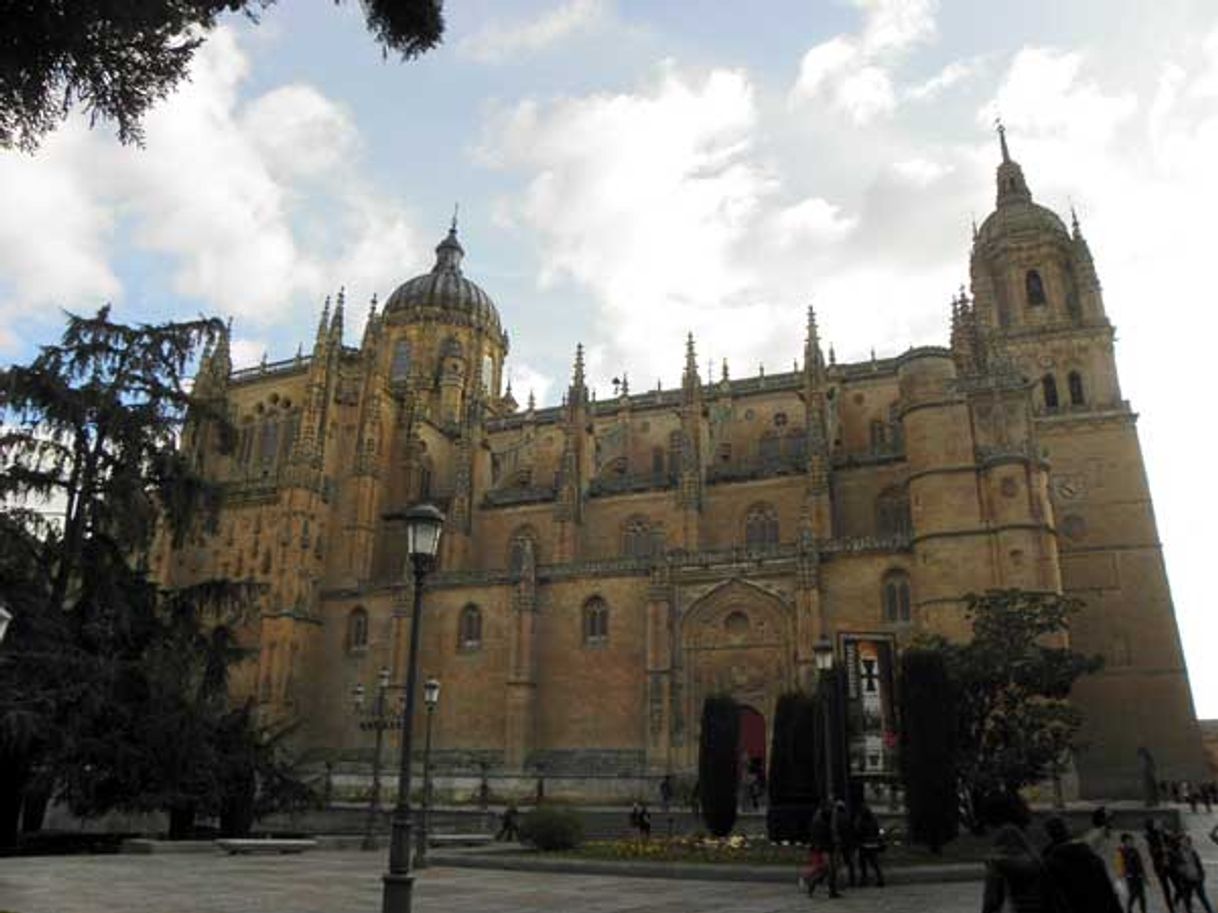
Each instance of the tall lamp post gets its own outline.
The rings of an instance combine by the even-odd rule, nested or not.
[[[418,832],[414,865],[416,869],[427,867],[426,855],[431,821],[432,789],[432,772],[430,758],[432,739],[432,726],[434,713],[440,696],[440,682],[434,678],[429,678],[424,684],[424,700],[427,712],[425,734],[425,744],[423,760],[424,780],[422,825]]]
[[[392,688],[390,681],[390,670],[383,666],[379,673],[377,689],[372,708],[366,719],[360,721],[360,728],[365,730],[372,729],[375,733],[375,742],[372,775],[373,780],[365,832],[361,845],[363,850],[372,850],[377,848],[376,829],[380,811],[381,777],[381,765],[384,731],[400,726],[400,722],[386,706],[386,695]],[[361,682],[353,690],[353,702],[357,712],[363,712],[365,697],[365,688]]]
[[[412,743],[412,729],[418,672],[418,659],[423,582],[426,575],[434,568],[444,519],[443,514],[432,504],[419,504],[405,511],[385,515],[388,522],[401,522],[405,525],[408,566],[413,575],[413,604],[403,712],[397,800],[393,816],[388,872],[383,876],[383,913],[411,913],[414,876],[411,872],[410,847],[412,826],[410,800]]]
[[[827,690],[822,694],[823,706],[825,758],[825,796],[826,802],[832,803],[834,796],[833,746],[831,717],[833,711],[831,694]],[[819,673],[819,685],[823,690],[829,687],[835,659],[833,644],[827,638],[823,638],[814,645],[814,656],[816,667]]]

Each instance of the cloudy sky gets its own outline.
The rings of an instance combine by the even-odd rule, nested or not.
[[[354,3],[294,2],[272,6],[256,25],[236,16],[215,32],[197,59],[191,82],[147,118],[145,149],[121,148],[109,129],[73,119],[34,155],[0,152],[0,361],[26,359],[61,327],[60,309],[84,311],[110,300],[128,321],[212,313],[234,315],[238,363],[287,357],[308,340],[324,297],[344,285],[358,318],[368,299],[427,269],[457,202],[468,274],[494,297],[513,338],[509,369],[515,391],[551,405],[562,393],[576,341],[586,344],[594,383],[627,371],[635,388],[678,381],[686,331],[694,331],[701,359],[728,360],[735,376],[788,367],[801,351],[803,308],[812,301],[841,361],[945,341],[949,296],[966,278],[970,220],[990,212],[998,151],[991,124],[999,112],[1037,200],[1063,213],[1073,201],[1093,248],[1114,325],[1124,392],[1141,414],[1140,431],[1200,713],[1218,717],[1218,666],[1207,655],[1218,637],[1204,571],[1218,499],[1207,480],[1214,430],[1185,407],[1212,386],[1216,300],[1209,283],[1218,208],[1218,7],[1208,0],[1021,0],[1020,4],[935,0],[769,0],[750,9],[728,0],[449,0],[445,45],[414,63],[383,62]],[[348,342],[358,340],[359,319],[348,321]]]

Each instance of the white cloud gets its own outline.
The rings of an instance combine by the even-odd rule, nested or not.
[[[530,394],[534,396],[536,405],[540,407],[550,402],[549,397],[551,390],[555,385],[554,378],[528,364],[509,360],[506,365],[507,374],[506,379],[511,385],[513,395],[522,410],[527,407]]]
[[[820,197],[811,197],[793,205],[781,209],[773,219],[773,232],[776,243],[782,246],[803,245],[819,241],[840,239],[854,229],[858,223],[857,217],[844,216],[840,207]]]
[[[457,46],[458,52],[472,59],[487,63],[499,62],[545,49],[575,34],[590,31],[605,21],[608,13],[607,0],[570,0],[531,20],[509,24],[492,22],[477,32],[462,39]]]
[[[916,101],[926,101],[936,98],[944,91],[976,73],[981,65],[981,58],[970,60],[951,61],[932,77],[905,90],[905,96]]]
[[[416,260],[423,250],[400,205],[378,193],[356,171],[360,137],[347,112],[311,85],[282,85],[242,103],[239,90],[249,71],[248,59],[229,28],[216,28],[194,60],[190,81],[146,116],[144,149],[121,147],[103,133],[84,130],[77,118],[53,135],[36,157],[0,154],[0,183],[10,204],[0,211],[0,270],[10,285],[0,316],[26,313],[52,304],[85,310],[124,293],[111,261],[122,255],[122,245],[163,256],[174,292],[193,299],[189,309],[234,314],[262,327],[290,317],[297,308],[314,309],[322,296],[344,282],[355,284],[361,298],[401,277],[401,263]],[[123,213],[121,230],[114,225],[114,213]]]
[[[838,35],[809,49],[801,60],[799,74],[789,96],[792,105],[821,99],[833,109],[848,116],[859,126],[896,110],[898,94],[893,85],[892,69],[908,49],[931,38],[935,32],[936,0],[854,0],[865,13],[860,35]]]
[[[892,172],[906,182],[921,187],[926,187],[952,172],[952,166],[920,158],[914,158],[897,162],[892,165]]]

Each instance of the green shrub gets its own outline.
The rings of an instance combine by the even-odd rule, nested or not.
[[[524,816],[521,823],[521,841],[544,851],[572,849],[579,845],[583,838],[583,825],[579,814],[572,810],[550,806],[542,806],[531,811]]]
[[[699,753],[699,782],[702,816],[710,833],[718,838],[731,834],[737,815],[737,793],[739,782],[739,709],[732,697],[725,695],[713,695],[705,699],[702,714]]]
[[[789,692],[780,696],[775,711],[768,783],[769,803],[767,810],[767,832],[771,841],[809,842],[812,818],[819,800],[817,751],[818,745],[817,736],[822,730],[817,727],[816,704],[814,698],[799,692]]]

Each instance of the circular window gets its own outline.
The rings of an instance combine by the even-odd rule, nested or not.
[[[727,615],[724,621],[724,628],[729,634],[740,635],[746,633],[749,629],[749,620],[747,615],[740,611],[733,611]]]
[[[750,408],[745,410],[744,417],[745,419],[750,421],[755,418],[755,414],[754,410]]]
[[[1000,484],[1000,491],[1003,496],[1009,498],[1014,498],[1018,492],[1018,482],[1012,477],[1004,477]]]
[[[788,420],[786,413],[780,412],[774,415],[773,420],[774,426],[779,427],[787,426]]]
[[[1072,540],[1077,540],[1082,538],[1086,533],[1086,521],[1080,516],[1075,514],[1071,514],[1064,517],[1061,523],[1061,531],[1068,538]]]

